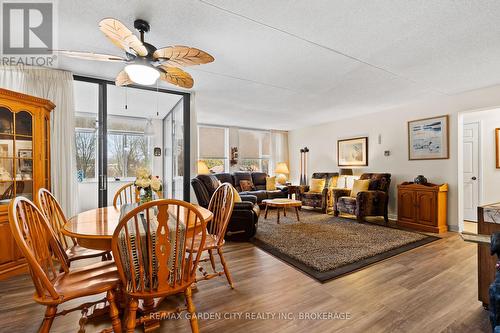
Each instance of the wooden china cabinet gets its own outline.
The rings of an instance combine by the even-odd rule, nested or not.
[[[19,196],[23,196],[32,200],[40,187],[50,188],[50,113],[56,106],[48,100],[35,97],[0,88],[0,279],[19,273],[26,270],[26,263],[15,243],[10,231],[7,208],[12,198]]]

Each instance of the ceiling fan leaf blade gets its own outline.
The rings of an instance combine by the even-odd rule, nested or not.
[[[123,69],[117,76],[115,80],[115,85],[117,86],[121,86],[133,84],[133,82],[129,77],[127,73],[126,73]]]
[[[179,68],[165,65],[161,65],[160,78],[162,80],[168,82],[172,84],[180,87],[189,89],[193,87],[194,83],[192,76],[188,73]]]
[[[118,47],[128,52],[132,49],[137,55],[142,56],[146,56],[148,53],[147,49],[137,36],[134,35],[123,23],[116,19],[112,18],[105,18],[99,22],[99,28],[110,41]]]
[[[172,46],[159,49],[154,52],[153,56],[157,59],[161,61],[163,60],[165,64],[175,66],[181,66],[185,67],[209,63],[214,61],[214,57],[206,52],[196,48],[180,45]]]
[[[89,52],[76,51],[64,50],[51,50],[55,53],[69,57],[87,60],[98,61],[124,62],[127,62],[127,59],[118,56]]]

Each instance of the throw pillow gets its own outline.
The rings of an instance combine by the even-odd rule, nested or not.
[[[323,179],[317,179],[313,178],[312,177],[309,191],[312,192],[321,193],[325,187],[326,179],[322,178]]]
[[[242,200],[237,190],[232,186],[231,186],[233,193],[233,200],[236,204],[238,202],[242,202]]]
[[[250,191],[254,190],[254,186],[251,180],[240,180],[240,182],[239,183],[242,191]]]
[[[266,190],[269,191],[275,191],[276,189],[276,177],[274,176],[272,177],[266,177]]]
[[[338,184],[338,178],[340,177],[336,176],[333,176],[331,179],[328,187],[331,188],[336,188]]]
[[[354,180],[353,187],[351,191],[351,197],[357,197],[358,192],[367,191],[369,187],[370,182],[371,181],[367,179],[365,180]]]

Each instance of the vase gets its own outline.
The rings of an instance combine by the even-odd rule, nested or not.
[[[427,184],[427,180],[423,175],[419,175],[414,179],[414,183],[416,184],[420,184],[424,185]]]
[[[145,203],[149,202],[153,200],[153,196],[151,187],[147,187],[149,188],[142,188],[140,191],[140,203],[141,205]]]

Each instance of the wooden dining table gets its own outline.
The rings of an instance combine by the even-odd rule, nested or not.
[[[80,213],[70,218],[63,227],[62,233],[70,237],[75,238],[80,246],[90,249],[111,251],[111,242],[113,234],[119,222],[120,216],[120,208],[110,207],[97,208]],[[195,205],[200,212],[203,218],[206,223],[210,222],[214,216],[209,210],[197,205]],[[180,207],[179,215],[184,216],[185,207]],[[188,223],[187,230],[194,226]]]
[[[121,213],[119,207],[108,206],[108,207],[98,208],[86,211],[78,214],[69,219],[63,227],[62,232],[67,236],[75,238],[80,246],[91,249],[100,250],[111,251],[112,247],[111,245],[113,234],[119,223]],[[154,311],[164,298],[156,300],[152,299],[141,300],[139,310],[143,313],[149,313]],[[213,218],[213,214],[209,210],[197,205],[195,205],[201,214],[206,223],[210,222]],[[152,320],[144,324],[144,328],[145,332],[153,331],[159,327],[159,320]],[[96,317],[108,312],[107,309],[103,308],[95,311],[89,318]],[[187,222],[187,231],[194,231],[194,223]],[[186,208],[180,207],[179,215],[184,216]]]

